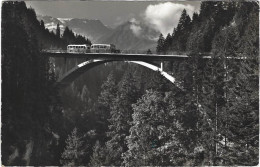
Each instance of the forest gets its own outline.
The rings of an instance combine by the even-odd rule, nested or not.
[[[2,2],[2,65],[2,142],[1,146],[2,156],[1,160],[3,165],[12,166],[16,165],[73,166],[227,166],[235,165],[252,166],[259,164],[259,58],[259,4],[255,1],[202,1],[199,12],[190,17],[184,8],[177,27],[173,27],[173,32],[165,37],[161,34],[158,39],[156,50],[158,54],[173,53],[186,53],[189,57],[185,60],[164,62],[165,70],[173,75],[180,86],[173,85],[158,73],[137,65],[121,62],[108,63],[94,68],[85,73],[65,89],[60,90],[55,83],[59,75],[67,71],[63,59],[49,59],[41,55],[41,51],[45,49],[65,48],[70,43],[85,43],[92,44],[90,40],[83,36],[75,34],[67,27],[62,35],[58,24],[55,32],[50,32],[45,27],[43,21],[38,21],[34,9],[26,7],[25,2]],[[68,67],[72,67],[83,60],[67,60]],[[204,53],[211,54],[211,59],[203,59]]]

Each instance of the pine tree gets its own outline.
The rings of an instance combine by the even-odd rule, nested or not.
[[[259,39],[255,36],[259,36],[259,20],[257,19],[259,15],[256,11],[258,10],[259,6],[253,2],[248,4],[245,1],[237,13],[239,13],[245,10],[242,6],[244,5],[248,7],[251,6],[251,12],[247,13],[249,19],[246,26],[244,28],[244,32],[241,32],[241,29],[235,29],[235,31],[237,36],[236,57],[250,55],[249,60],[242,60],[237,63],[232,62],[230,66],[234,69],[229,75],[231,79],[228,83],[231,88],[231,85],[233,89],[228,89],[227,104],[229,108],[229,113],[228,117],[229,121],[228,130],[232,136],[232,140],[234,144],[233,151],[227,151],[227,154],[224,156],[234,157],[233,161],[227,161],[226,163],[232,164],[247,165],[254,165],[258,163],[258,156],[257,152],[259,152],[258,144],[259,130],[259,118],[258,111],[259,107],[258,100],[259,102],[258,91],[258,82],[259,76],[255,73],[258,71],[258,67],[259,43]],[[237,21],[238,24],[242,24],[240,27],[246,23]],[[240,19],[237,17],[246,17],[238,14],[236,19]],[[234,42],[234,37],[229,40]],[[234,33],[234,30],[230,30],[230,33]],[[252,7],[254,3],[255,7]],[[230,47],[226,49],[229,50]]]
[[[165,40],[163,36],[163,34],[160,34],[159,38],[157,42],[156,52],[159,54],[161,54],[165,52],[165,50],[164,46]]]
[[[99,103],[100,103],[108,110],[110,109],[112,102],[114,99],[117,93],[117,91],[114,75],[113,73],[110,73],[108,76],[106,81],[101,87],[102,90],[100,95],[98,99]]]
[[[166,38],[165,41],[164,45],[165,51],[169,51],[172,44],[172,38],[170,34],[171,33],[168,33]]]
[[[200,18],[204,20],[211,17],[212,15],[213,13],[214,15],[215,5],[218,3],[215,1],[205,1],[201,3],[200,10]]]
[[[181,130],[181,126],[178,122],[175,116],[177,112],[175,106],[173,102],[170,94],[163,94],[157,91],[149,90],[133,106],[134,113],[132,114],[133,120],[132,125],[130,129],[130,133],[127,137],[127,143],[129,150],[123,154],[124,162],[124,166],[149,166],[160,165],[164,166],[181,165],[185,162],[185,150],[184,148],[178,139],[178,130]]]
[[[101,145],[99,141],[96,141],[95,145],[93,147],[93,155],[91,157],[90,161],[89,166],[105,166],[110,165],[109,162],[110,162],[109,157],[110,156],[108,151],[105,146],[101,146]]]
[[[208,114],[213,123],[214,123],[212,136],[213,142],[215,147],[209,147],[209,151],[213,153],[211,158],[212,164],[219,165],[251,165],[256,163],[258,148],[255,147],[258,142],[257,137],[258,139],[258,117],[256,113],[258,106],[255,102],[258,101],[258,97],[253,93],[257,88],[256,80],[251,77],[258,68],[255,62],[256,59],[246,60],[242,60],[228,59],[227,57],[235,58],[242,56],[258,54],[258,39],[254,37],[258,35],[258,30],[252,27],[259,27],[255,25],[249,28],[250,35],[246,33],[241,32],[241,28],[238,15],[237,14],[235,20],[238,25],[226,28],[219,33],[215,38],[213,42],[213,53],[217,57],[211,60],[211,64],[212,76],[209,80],[211,83],[207,85],[213,90],[205,99],[213,99],[205,103],[208,108],[212,110],[215,115]],[[254,25],[258,17],[251,15],[252,22]],[[210,104],[216,108],[210,108]],[[246,26],[244,30],[247,30]]]
[[[58,22],[56,30],[56,35],[59,40],[60,37],[60,26]]]
[[[199,21],[200,17],[199,19],[199,14],[196,12],[194,12],[192,18],[192,23],[193,25],[198,23],[200,20]]]
[[[191,21],[191,20],[185,9],[182,11],[182,13],[177,26],[177,31],[179,31],[184,32],[182,31],[187,30]]]
[[[185,9],[182,12],[182,13],[177,26],[174,30],[172,37],[172,47],[173,51],[186,51],[186,45],[188,37],[190,33],[191,27],[191,20]]]
[[[98,101],[100,105],[99,107],[100,113],[101,111],[100,115],[102,120],[105,121],[109,118],[110,111],[113,105],[113,102],[116,97],[117,91],[117,89],[115,81],[114,74],[112,73],[110,73],[107,78],[107,79],[103,84],[101,87],[101,92],[99,98],[98,96]]]
[[[147,54],[152,54],[152,52],[149,48],[146,53]]]
[[[82,165],[81,163],[86,153],[86,148],[84,148],[84,144],[81,137],[78,135],[77,128],[74,128],[71,134],[72,135],[69,135],[66,141],[66,147],[64,150],[64,151],[61,156],[61,160],[60,161],[62,165],[71,166],[71,165],[74,166]]]
[[[38,165],[47,161],[47,165],[53,162],[52,156],[53,150],[49,150],[48,147],[51,140],[52,117],[51,113],[57,111],[56,109],[57,105],[52,102],[57,100],[54,94],[47,94],[54,89],[53,83],[50,79],[49,73],[48,59],[43,57],[39,52],[38,33],[40,28],[40,24],[36,17],[35,10],[27,8],[25,2],[4,2],[2,5],[2,52],[2,79],[2,114],[3,118],[2,135],[2,140],[3,144],[2,150],[3,154],[2,161],[4,165]],[[32,155],[25,159],[24,160],[25,145],[33,145]],[[10,148],[17,150],[21,153],[13,160],[9,159],[10,153],[11,155]]]
[[[139,94],[134,80],[132,75],[128,72],[127,71],[124,75],[122,80],[119,85],[119,91],[113,103],[113,108],[112,106],[110,114],[111,118],[109,120],[110,125],[109,126],[109,130],[107,134],[110,139],[106,142],[106,146],[111,156],[111,161],[108,165],[121,165],[122,161],[121,154],[125,152],[127,149],[127,147],[125,143],[125,139],[129,132],[131,117],[132,113],[133,113],[131,105],[136,102],[137,99]]]
[[[45,26],[43,20],[40,21],[40,26],[42,30],[45,30]]]
[[[66,26],[64,32],[63,33],[62,40],[63,38],[66,42],[66,44],[73,43],[75,39],[75,37],[72,31]]]

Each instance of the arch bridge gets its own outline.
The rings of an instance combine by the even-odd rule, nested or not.
[[[150,69],[154,71],[159,71],[161,75],[165,77],[167,79],[172,83],[179,87],[174,77],[163,70],[163,61],[171,61],[179,59],[185,59],[189,57],[186,55],[176,55],[172,54],[170,55],[148,54],[126,53],[70,53],[58,51],[52,51],[54,50],[50,51],[46,51],[42,52],[43,55],[49,57],[57,57],[64,58],[65,62],[67,59],[74,58],[82,58],[86,59],[86,61],[82,63],[79,64],[70,70],[68,71],[62,76],[57,81],[60,86],[65,87],[67,86],[78,77],[85,72],[94,67],[108,62],[117,61],[122,61],[134,63],[141,65]],[[160,62],[160,65],[159,65],[153,62],[153,61]],[[207,56],[203,57],[207,58]]]

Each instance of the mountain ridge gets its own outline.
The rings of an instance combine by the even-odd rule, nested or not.
[[[100,39],[101,44],[102,43],[111,43],[116,44],[117,47],[121,49],[132,50],[147,50],[149,49],[154,50],[156,46],[157,42],[155,39],[159,36],[159,32],[157,32],[153,30],[144,24],[130,21],[128,21],[124,23],[115,28],[111,34],[108,34]]]
[[[45,16],[37,15],[38,20],[43,20],[45,24],[45,27],[51,31],[56,32],[56,27],[59,22],[61,33],[62,34],[66,26],[76,33],[84,36],[92,41],[92,43],[112,43],[116,45],[118,49],[125,50],[146,50],[150,49],[150,50],[154,51],[157,43],[157,38],[160,33],[151,28],[145,24],[141,22],[139,22],[134,19],[127,21],[113,29],[103,24],[100,20],[94,19],[90,19],[82,18],[84,19],[76,18],[55,18],[51,16]]]

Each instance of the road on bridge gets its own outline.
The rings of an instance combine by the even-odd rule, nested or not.
[[[77,58],[96,59],[115,60],[134,61],[167,61],[177,59],[184,59],[189,57],[186,55],[167,55],[149,54],[136,54],[132,53],[128,54],[124,53],[75,53],[57,52],[42,52],[42,55],[49,57],[54,57],[73,58]]]
[[[179,59],[187,59],[189,56],[186,54],[167,54],[163,55],[157,54],[149,54],[129,53],[69,53],[65,51],[60,51],[46,50],[41,52],[42,55],[49,57],[53,57],[72,58],[79,58],[94,59],[98,59],[120,61],[169,61]],[[242,55],[239,57],[225,57],[228,59],[240,60],[251,59],[253,59],[247,56]],[[210,53],[199,53],[200,56],[204,59],[210,59],[212,58],[212,54]]]

